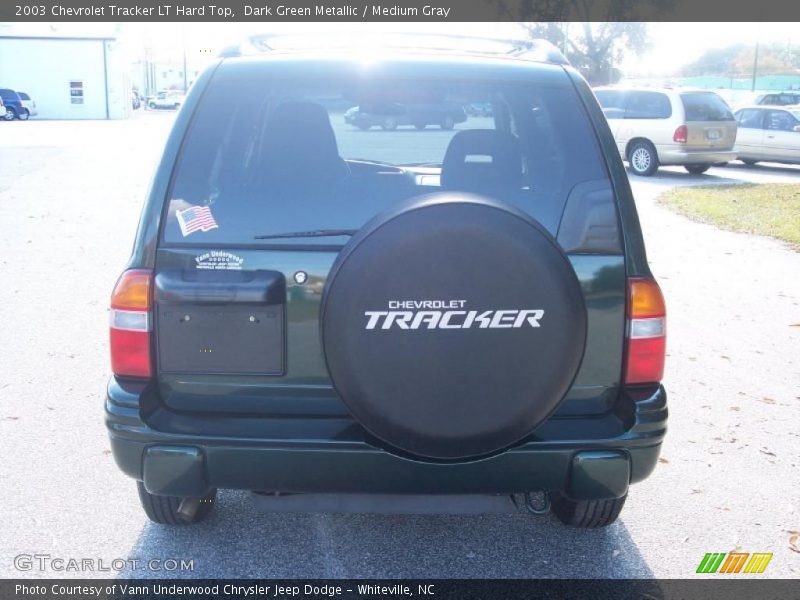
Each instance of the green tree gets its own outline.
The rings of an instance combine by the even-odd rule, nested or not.
[[[704,76],[709,75],[735,77],[749,77],[752,73],[755,50],[755,46],[743,44],[735,44],[724,48],[710,49],[701,54],[694,62],[688,64],[681,69],[679,74],[685,76]],[[786,44],[766,44],[760,46],[758,60],[758,75],[787,75],[800,73],[800,48]]]

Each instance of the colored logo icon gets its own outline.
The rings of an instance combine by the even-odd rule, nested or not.
[[[759,574],[764,572],[767,566],[773,557],[773,553],[706,553],[696,571],[697,573],[710,574],[736,574],[740,573]]]

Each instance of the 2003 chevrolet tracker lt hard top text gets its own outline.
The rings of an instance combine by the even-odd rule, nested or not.
[[[217,489],[245,489],[266,509],[428,511],[443,504],[454,511],[495,510],[498,502],[543,513],[548,507],[566,524],[582,527],[606,526],[619,516],[630,486],[653,472],[666,428],[666,393],[661,383],[665,353],[665,304],[647,265],[641,230],[624,167],[603,113],[588,85],[554,48],[539,42],[490,44],[491,51],[385,48],[365,61],[348,49],[280,47],[274,39],[251,38],[252,53],[229,50],[193,86],[178,115],[150,189],[129,264],[117,282],[111,301],[111,378],[107,389],[106,420],[116,463],[136,482],[147,517],[159,523],[184,524],[202,520],[211,510]]]

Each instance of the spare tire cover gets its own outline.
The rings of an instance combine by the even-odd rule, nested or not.
[[[497,201],[463,194],[440,193],[414,199],[369,221],[340,252],[327,279],[321,306],[321,333],[325,358],[333,386],[355,419],[384,443],[422,458],[467,459],[503,450],[532,432],[555,408],[571,386],[584,354],[586,331],[586,314],[581,288],[571,264],[550,234],[527,214]]]

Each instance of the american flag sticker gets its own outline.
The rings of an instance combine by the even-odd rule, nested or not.
[[[175,214],[183,236],[185,237],[197,231],[201,231],[206,232],[218,228],[218,226],[208,206],[194,206],[183,210],[176,210]]]

